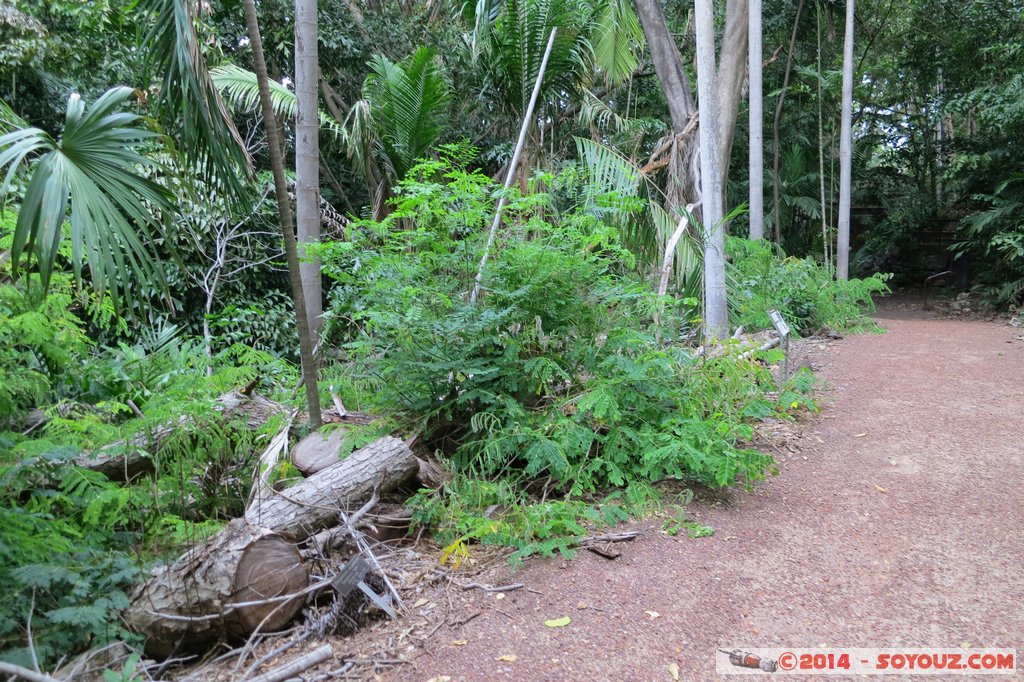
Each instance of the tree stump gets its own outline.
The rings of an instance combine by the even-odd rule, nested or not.
[[[339,456],[347,431],[344,427],[338,427],[325,434],[319,431],[311,433],[292,448],[290,458],[293,465],[305,476],[310,476],[340,461]]]
[[[292,537],[297,541],[303,541],[320,530],[336,525],[339,519],[339,512],[352,508],[368,500],[376,487],[381,491],[390,490],[412,477],[418,470],[418,462],[409,447],[398,438],[388,436],[377,440],[293,486],[282,491],[271,493],[264,499],[258,499],[247,509],[245,517],[249,522]]]
[[[214,640],[244,636],[256,630],[271,631],[281,628],[290,621],[302,606],[304,599],[302,595],[288,599],[273,599],[301,592],[309,585],[308,572],[295,545],[282,535],[248,523],[243,519],[236,519],[206,543],[191,550],[172,564],[158,567],[148,581],[136,588],[124,618],[129,628],[146,636],[145,652],[149,655],[162,658],[177,652],[203,650]],[[234,605],[272,600],[271,602],[244,606]]]

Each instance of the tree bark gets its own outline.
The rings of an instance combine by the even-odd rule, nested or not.
[[[749,43],[749,150],[748,158],[749,172],[749,238],[753,240],[762,239],[764,235],[763,158],[763,81],[762,0],[750,0],[748,23]]]
[[[376,489],[383,491],[391,489],[411,478],[418,470],[418,463],[410,448],[400,439],[388,436],[378,440],[295,485],[255,503],[247,509],[245,517],[249,522],[292,537],[299,541],[304,540],[320,530],[337,524],[339,513],[368,500]]]
[[[315,429],[322,424],[317,381],[317,374],[302,282],[292,215],[284,169],[283,146],[271,99],[266,63],[264,56],[254,0],[244,0],[243,4],[258,85],[261,105],[275,186],[275,193],[278,203],[280,224],[283,237],[296,316],[301,361],[311,427]]]
[[[712,340],[727,338],[729,325],[726,295],[723,210],[723,182],[721,158],[721,144],[718,138],[719,125],[700,125],[700,155],[702,168],[701,183],[704,200],[703,209],[704,245],[704,283],[705,303],[704,324],[705,336]],[[712,0],[696,0],[697,61],[700,117],[705,123],[718,121],[716,90],[714,11]]]
[[[146,636],[145,650],[148,655],[163,658],[177,652],[200,651],[218,639],[245,636],[256,630],[273,631],[287,624],[303,605],[302,595],[287,599],[273,599],[302,592],[309,584],[308,574],[300,554],[292,542],[280,535],[248,523],[243,519],[236,519],[205,544],[191,550],[172,564],[158,567],[147,582],[137,587],[124,617],[128,628]]]
[[[748,0],[729,0],[726,4],[726,18],[716,77],[716,95],[717,101],[716,112],[719,164],[721,175],[721,187],[724,202],[725,179],[728,175],[731,158],[731,152],[743,83],[745,79],[748,53],[747,47],[748,35]]]
[[[836,256],[837,266],[836,277],[840,280],[847,280],[849,275],[850,223],[852,171],[852,108],[853,74],[854,22],[855,0],[847,0],[844,49],[840,150],[840,173],[838,231]]]
[[[170,437],[180,430],[194,426],[188,416],[183,416],[177,420],[160,426],[150,431],[140,433],[130,439],[108,445],[95,452],[84,455],[74,462],[78,466],[103,473],[112,480],[129,480],[153,469],[153,460]],[[273,416],[284,412],[284,408],[279,404],[254,393],[246,395],[236,390],[218,397],[213,408],[219,414],[218,418],[225,422],[238,418],[244,418],[246,429],[255,430],[262,428]]]
[[[296,222],[298,242],[304,258],[306,245],[320,242],[320,229],[318,85],[319,79],[318,54],[317,0],[296,0],[295,47],[295,88],[297,104],[296,127]],[[322,310],[321,269],[319,259],[302,258],[300,270],[309,333],[313,339],[319,338]]]
[[[714,68],[714,79],[717,84],[712,96],[717,100],[717,137],[719,142],[716,151],[719,166],[722,170],[722,191],[728,170],[731,148],[746,65],[747,17],[747,0],[728,0],[720,68]],[[680,134],[698,112],[680,54],[668,29],[663,10],[658,0],[635,0],[638,17],[643,27],[654,65],[668,104],[674,134]],[[699,154],[699,143],[695,135],[678,140],[669,164],[669,182],[666,192],[669,211],[691,204],[700,205],[703,200],[701,173],[702,160]]]
[[[666,19],[659,0],[635,0],[637,15],[643,28],[654,66],[668,106],[674,135],[680,135],[698,113],[680,53],[668,29]],[[699,157],[696,136],[690,135],[679,140],[673,146],[669,164],[669,179],[666,189],[666,207],[671,212],[690,203],[699,204],[701,198]]]

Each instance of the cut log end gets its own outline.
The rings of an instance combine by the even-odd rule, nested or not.
[[[308,574],[296,546],[281,536],[273,534],[263,536],[244,549],[239,559],[235,574],[231,604],[237,604],[261,601],[302,591],[308,585]],[[303,598],[299,596],[287,601],[241,607],[237,610],[237,618],[242,632],[251,632],[258,628],[262,631],[273,631],[286,625],[302,606]]]
[[[246,635],[258,628],[262,631],[272,631],[286,625],[302,606],[302,597],[280,600],[274,598],[302,592],[308,585],[308,573],[298,549],[284,537],[236,519],[204,545],[195,548],[170,565],[157,569],[149,580],[138,588],[124,617],[129,628],[146,636],[145,650],[149,655],[161,658],[180,652],[202,650],[215,640]],[[234,605],[273,600],[243,607]]]

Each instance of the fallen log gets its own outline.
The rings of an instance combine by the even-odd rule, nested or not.
[[[245,518],[251,523],[279,533],[287,534],[297,541],[305,540],[318,531],[338,524],[340,512],[365,502],[376,491],[387,491],[410,479],[418,470],[418,462],[407,444],[398,438],[386,436],[354,452],[344,459],[333,464],[287,489],[269,494],[265,499],[257,498],[246,511]]]
[[[297,549],[291,541],[281,535],[253,525],[242,519],[235,519],[206,543],[191,550],[172,564],[158,567],[147,582],[137,587],[125,615],[125,622],[130,629],[146,636],[145,650],[148,655],[161,658],[180,652],[203,650],[215,640],[245,636],[255,631],[272,631],[281,628],[291,620],[303,604],[303,592],[309,585],[308,572]]]
[[[95,452],[83,455],[74,462],[78,466],[100,472],[112,480],[129,480],[153,469],[153,456],[158,454],[169,438],[179,430],[190,426],[191,416],[184,415],[176,421],[160,425],[153,429],[143,431],[129,439],[107,445]],[[244,419],[246,428],[253,430],[261,428],[274,416],[286,410],[281,405],[253,392],[232,391],[217,398],[212,408],[224,422],[236,419]]]

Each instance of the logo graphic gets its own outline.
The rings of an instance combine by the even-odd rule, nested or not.
[[[752,653],[736,650],[729,651],[723,650],[718,650],[722,653],[728,655],[731,665],[743,668],[747,668],[759,670],[766,672],[773,673],[777,671],[778,665],[777,661],[773,659],[756,655]]]

